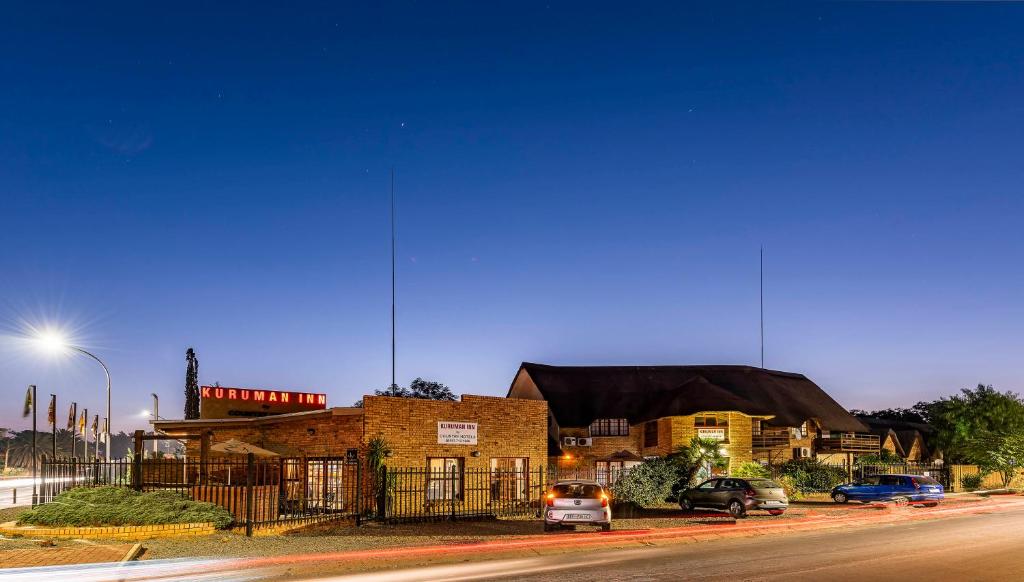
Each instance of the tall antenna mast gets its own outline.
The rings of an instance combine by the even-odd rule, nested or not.
[[[391,383],[389,390],[393,392],[396,385],[395,362],[396,345],[395,322],[395,318],[396,310],[395,305],[396,301],[395,238],[395,171],[393,165],[391,169],[390,208],[391,234],[391,342]]]
[[[761,362],[761,368],[764,369],[764,298],[763,294],[764,286],[764,279],[763,262],[764,248],[762,244],[760,251],[760,340]]]

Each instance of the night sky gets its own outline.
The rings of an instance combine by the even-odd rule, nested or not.
[[[37,328],[60,327],[108,362],[114,378],[115,432],[141,426],[150,391],[160,393],[162,416],[181,417],[186,347],[199,352],[201,383],[328,393],[329,405],[344,405],[390,382],[389,168],[398,169],[398,379],[435,378],[459,392],[504,395],[521,360],[560,364],[758,364],[758,252],[765,246],[766,367],[805,373],[847,407],[907,406],[982,382],[1021,390],[1024,266],[1024,5],[1007,3],[637,4],[486,2],[354,3],[71,3],[10,3],[0,21],[0,378],[10,405],[0,408],[0,426],[24,427],[19,405],[27,383],[59,395],[61,417],[71,399],[98,411],[103,401],[103,372],[85,357],[41,357],[19,338]]]

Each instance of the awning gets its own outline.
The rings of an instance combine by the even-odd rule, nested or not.
[[[258,457],[278,457],[278,453],[234,439],[230,439],[226,441],[212,445],[209,450],[229,454],[246,455],[251,453]]]

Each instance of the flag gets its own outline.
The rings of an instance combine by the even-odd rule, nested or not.
[[[95,439],[98,433],[99,415],[97,414],[94,418],[91,428],[91,431]]]
[[[86,411],[83,411],[80,416],[79,423],[78,422],[79,430],[80,434],[85,435],[86,431]]]
[[[104,416],[103,425],[103,434],[106,435],[109,433],[109,423],[108,419]],[[106,442],[106,436],[104,436],[104,442]]]
[[[31,412],[34,405],[32,394],[32,387],[29,387],[26,392],[23,413],[23,417],[28,417]]]
[[[71,403],[73,404],[69,407],[69,411],[67,421],[67,430],[73,430],[75,425],[75,417],[76,407],[75,403]]]
[[[48,418],[47,423],[54,427],[56,423],[56,395],[51,394],[51,398],[48,409]]]

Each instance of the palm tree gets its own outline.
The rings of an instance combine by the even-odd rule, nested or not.
[[[725,456],[721,452],[721,443],[713,439],[701,438],[694,436],[688,444],[678,447],[670,457],[680,468],[680,485],[687,487],[693,484],[696,478],[702,469],[710,473],[712,467],[721,466],[725,460]]]

